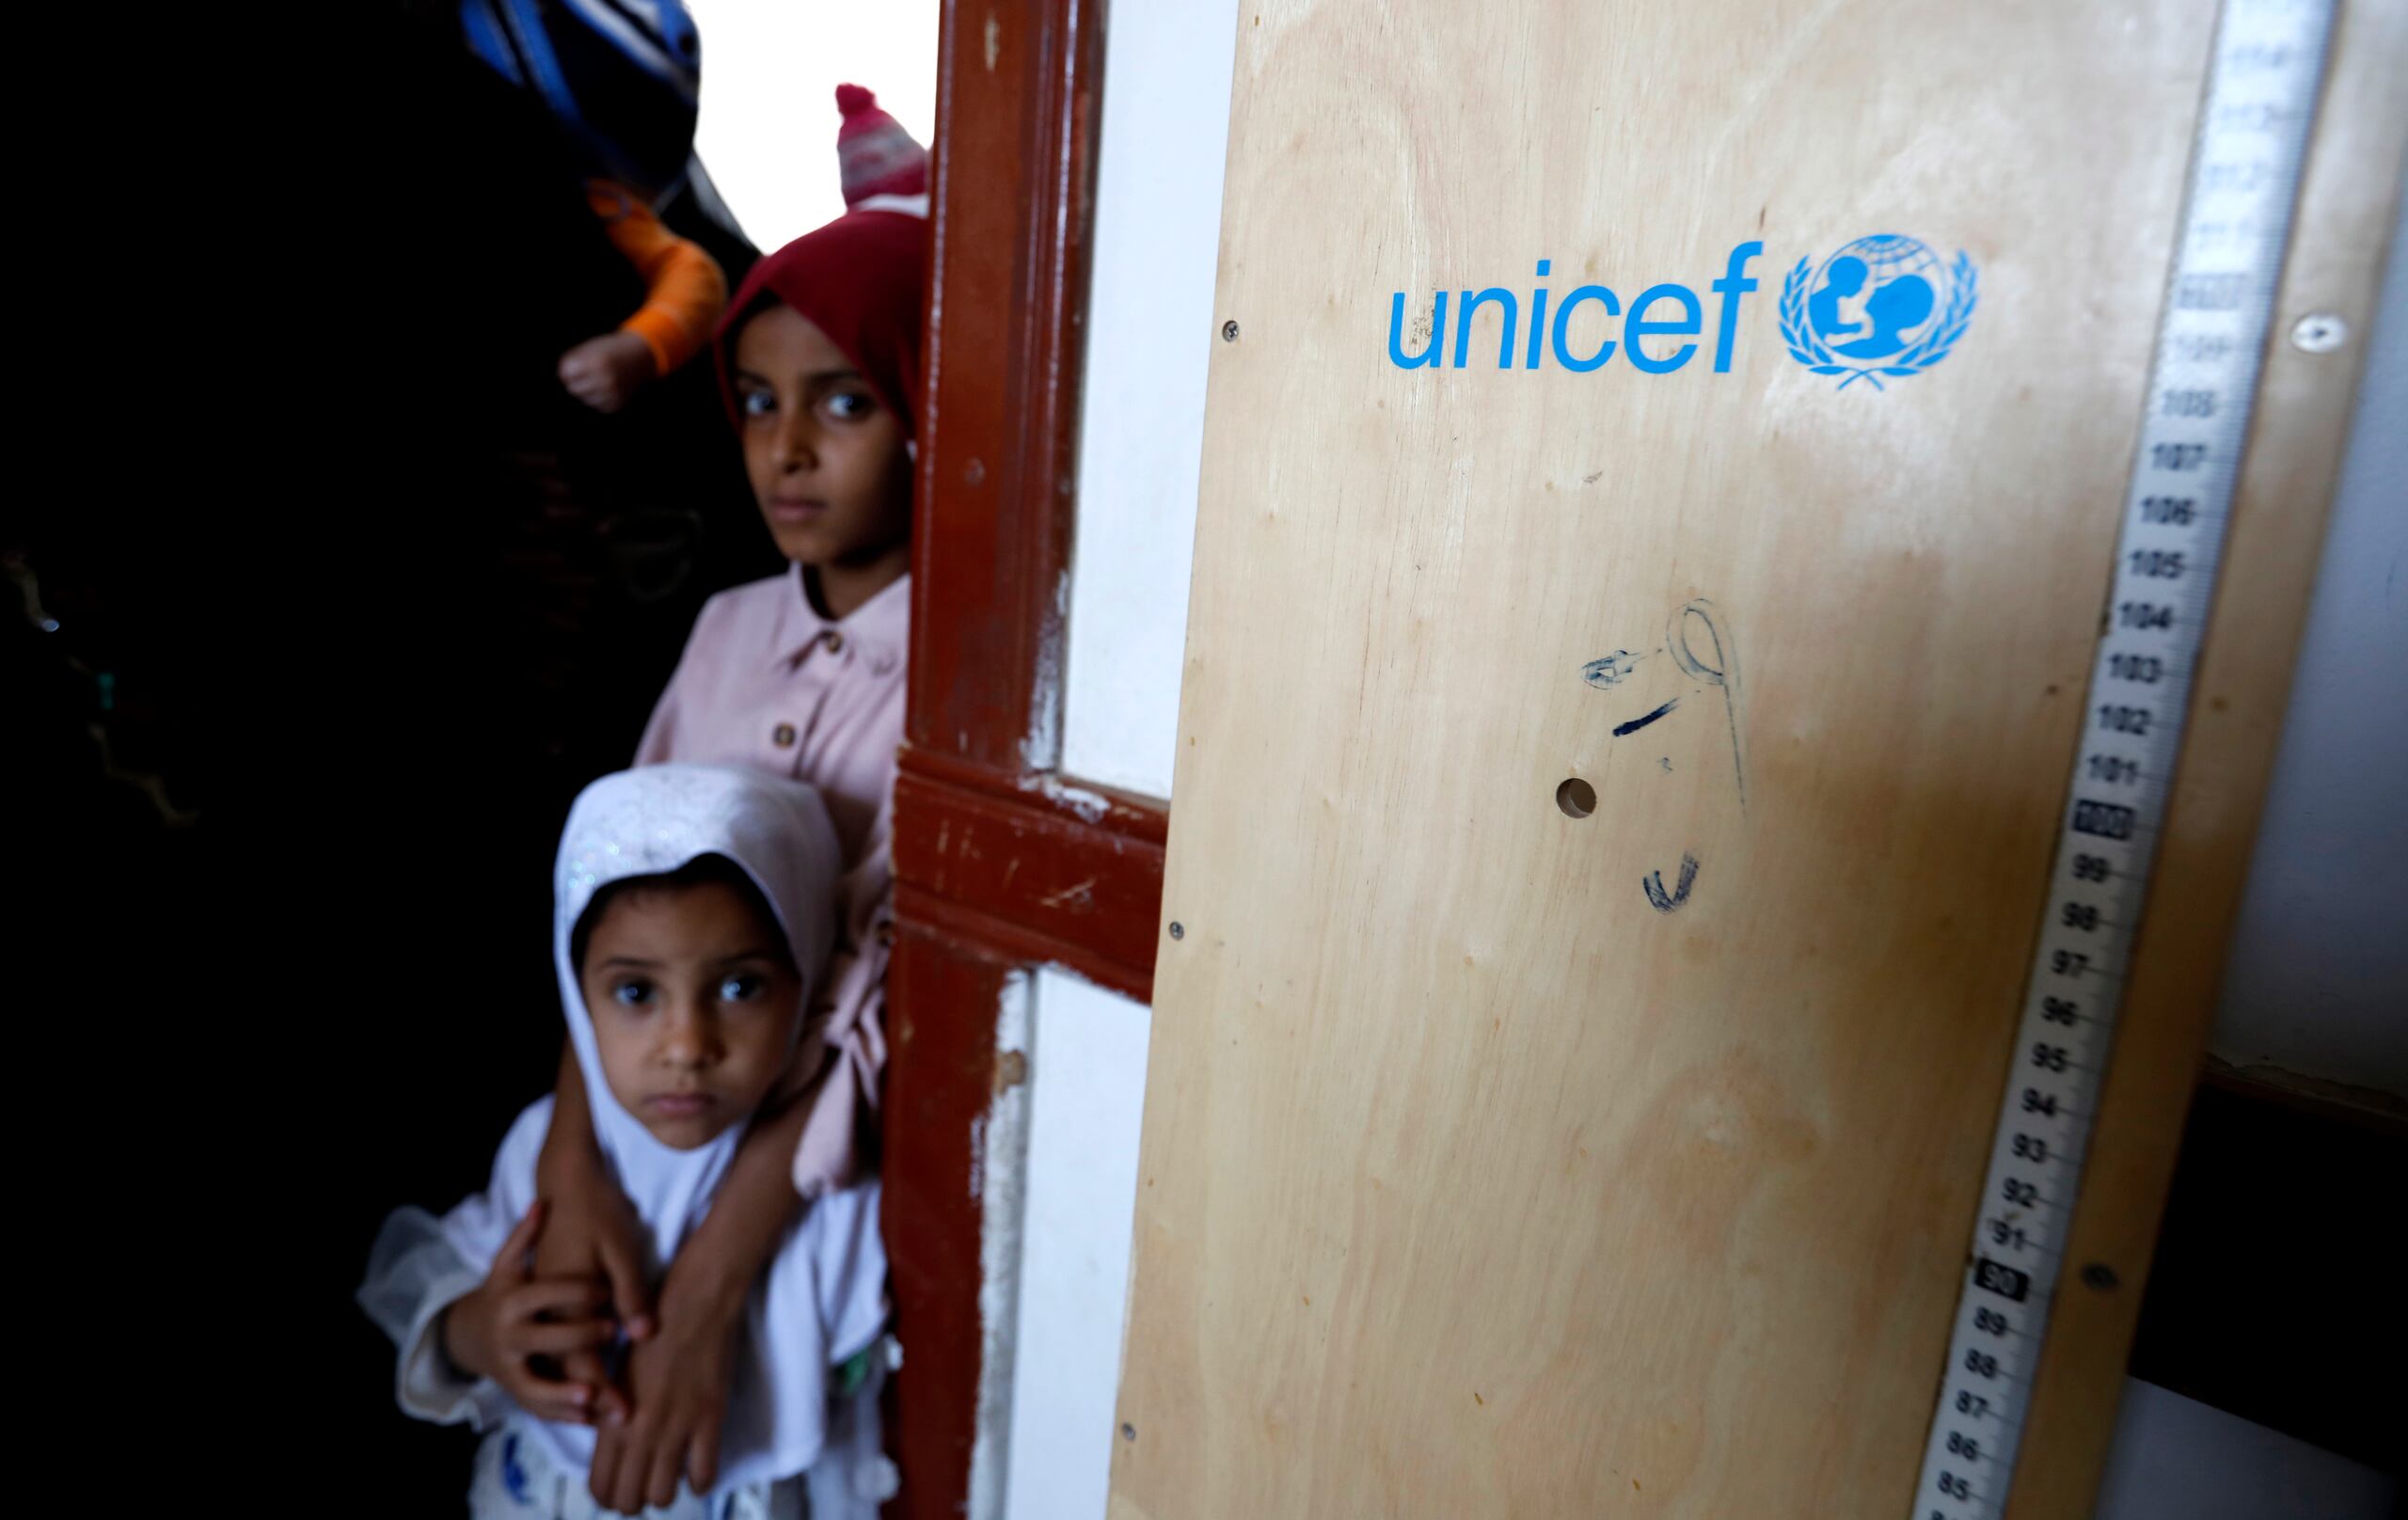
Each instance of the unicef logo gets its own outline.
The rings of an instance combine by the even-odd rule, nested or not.
[[[1950,270],[1919,240],[1895,234],[1877,234],[1851,241],[1815,268],[1802,258],[1784,280],[1780,307],[1781,332],[1792,356],[1815,374],[1841,375],[1840,390],[1864,378],[1882,390],[1882,378],[1914,375],[1945,358],[1964,333],[1977,300],[1975,271],[1970,258],[1960,251]]]

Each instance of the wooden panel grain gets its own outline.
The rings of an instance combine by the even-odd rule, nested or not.
[[[1214,351],[1164,912],[1183,932],[1160,947],[1115,1516],[1904,1514],[1931,1403],[2093,648],[2214,13],[2202,0],[2005,6],[1526,1],[1479,8],[1287,0],[1243,7],[1217,318],[1239,325]],[[1873,232],[1904,232],[1979,269],[1980,303],[1957,352],[1922,373],[1846,387],[1791,359],[1775,316],[1784,272]],[[1701,352],[1671,373],[1497,365],[1497,306],[1475,315],[1468,366],[1402,370],[1389,359],[1391,301],[1505,289],[1610,287],[1627,312],[1658,281],[1701,297]],[[1720,371],[1716,278],[1748,240],[1763,241]],[[1630,335],[1589,305],[1568,351]],[[1574,779],[1598,799],[1576,819],[1556,799]]]

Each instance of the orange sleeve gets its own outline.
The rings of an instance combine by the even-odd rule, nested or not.
[[[594,180],[587,183],[589,206],[603,222],[611,243],[645,280],[648,295],[641,308],[619,325],[621,330],[636,333],[652,349],[659,373],[667,374],[691,358],[707,340],[725,305],[727,293],[724,277],[714,260],[697,245],[670,231],[637,197],[609,181]]]

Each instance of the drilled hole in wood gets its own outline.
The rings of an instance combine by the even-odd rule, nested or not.
[[[1595,811],[1597,799],[1593,786],[1584,780],[1576,777],[1565,780],[1557,787],[1556,800],[1559,807],[1567,816],[1576,819],[1586,818]]]

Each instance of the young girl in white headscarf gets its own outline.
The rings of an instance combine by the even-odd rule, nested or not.
[[[657,1277],[705,1212],[746,1128],[809,1030],[810,976],[825,964],[836,928],[839,845],[816,792],[794,781],[735,768],[668,764],[612,775],[590,785],[572,809],[556,863],[555,954],[570,1037],[590,1097],[597,1139],[641,1223]],[[400,1346],[399,1401],[414,1417],[484,1429],[468,1498],[476,1520],[579,1520],[601,1512],[588,1493],[590,1387],[558,1378],[558,1357],[625,1343],[598,1279],[535,1279],[531,1272],[544,1211],[535,1195],[535,1159],[549,1122],[549,1096],[528,1107],[502,1140],[489,1187],[439,1219],[411,1208],[390,1215],[374,1246],[361,1304]],[[668,1520],[827,1520],[873,1516],[884,1484],[876,1406],[884,1267],[874,1182],[824,1195],[782,1243],[754,1289],[741,1330],[712,1490],[643,1513]]]

